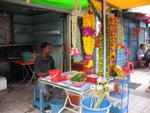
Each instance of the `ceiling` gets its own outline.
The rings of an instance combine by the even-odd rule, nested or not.
[[[45,9],[35,8],[27,6],[20,5],[8,3],[6,2],[0,2],[0,12],[2,13],[7,12],[8,13],[12,13],[24,15],[30,15],[28,16],[40,14],[48,12],[50,12]]]

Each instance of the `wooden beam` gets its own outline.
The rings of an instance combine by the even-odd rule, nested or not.
[[[64,71],[71,71],[71,56],[69,52],[69,51],[71,48],[71,17],[68,13],[68,15],[65,15],[64,22]]]

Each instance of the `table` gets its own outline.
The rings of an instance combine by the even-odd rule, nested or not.
[[[80,100],[84,98],[85,98],[86,94],[89,94],[90,90],[90,86],[94,84],[92,83],[85,82],[87,83],[83,86],[81,87],[76,87],[72,86],[69,82],[70,82],[69,80],[61,82],[56,82],[58,83],[51,82],[49,75],[48,77],[43,78],[39,78],[38,80],[43,83],[49,85],[59,88],[60,88],[64,90],[66,94],[66,97],[65,102],[63,108],[57,113],[61,113],[64,109],[66,109],[75,113],[82,113],[81,106],[79,106],[72,104],[72,103],[69,96],[70,94],[79,96],[80,98]],[[71,106],[72,106],[79,109],[79,111],[76,111],[68,107],[67,106],[67,102],[69,102]]]
[[[30,84],[35,77],[34,72],[31,66],[35,63],[33,61],[31,62],[23,62],[23,60],[12,60],[11,62],[18,65],[23,66],[24,69],[26,73],[26,75],[25,75],[23,80],[21,80],[21,82],[27,79],[28,77],[31,78],[27,84],[25,85],[28,86]],[[33,73],[32,74],[30,77],[29,72]],[[23,75],[24,75],[24,74],[23,73]]]

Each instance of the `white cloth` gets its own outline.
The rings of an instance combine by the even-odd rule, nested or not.
[[[145,54],[143,49],[141,49],[139,48],[137,52],[137,56],[139,60],[143,60],[141,59],[144,58],[144,54]]]

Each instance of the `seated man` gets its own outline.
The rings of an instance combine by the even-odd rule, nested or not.
[[[149,47],[145,54],[145,56],[146,64],[145,64],[147,68],[149,66],[150,60],[150,49]]]
[[[147,89],[145,89],[146,92],[150,92],[150,84]]]
[[[137,56],[138,60],[144,60],[145,53],[145,49],[144,44],[141,44],[137,52]]]
[[[35,59],[34,69],[35,73],[38,77],[44,77],[49,76],[49,75],[48,71],[54,69],[55,69],[55,64],[53,58],[50,56],[49,56],[51,52],[52,49],[50,44],[46,42],[44,43],[42,43],[41,48],[41,55]],[[52,93],[56,94],[55,95],[55,97],[59,96],[62,90],[61,90],[57,88],[55,89],[57,90],[53,90],[53,87],[49,85],[43,84],[42,82],[38,81],[39,86],[41,87],[43,91],[45,96],[46,96],[46,100],[50,100],[48,99],[52,98]],[[59,90],[59,94],[58,92]]]

